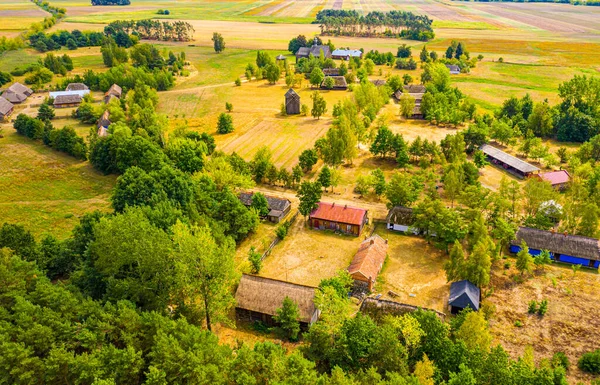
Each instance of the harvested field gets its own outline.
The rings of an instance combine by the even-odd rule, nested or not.
[[[407,236],[399,233],[386,230],[385,225],[381,224],[376,227],[376,233],[388,241],[388,256],[382,272],[379,277],[375,292],[383,294],[383,298],[399,302],[433,309],[446,313],[449,290],[443,265],[446,260],[446,256],[432,245],[428,245],[424,239],[416,236]],[[397,294],[397,298],[389,295],[390,290]]]
[[[540,272],[519,285],[511,277],[519,275],[514,266],[514,259],[509,258],[512,268],[504,272],[497,266],[492,278],[493,294],[486,301],[494,306],[496,310],[490,321],[491,330],[496,343],[501,343],[508,352],[514,357],[522,354],[527,346],[533,347],[536,359],[549,358],[556,352],[562,351],[567,355],[571,363],[569,374],[570,384],[585,380],[589,381],[591,377],[582,373],[575,364],[583,353],[597,349],[597,342],[600,337],[600,320],[597,316],[600,311],[596,295],[600,289],[600,278],[595,271],[583,270],[575,274],[567,267],[560,265],[547,267],[545,274]],[[527,310],[529,301],[549,300],[548,313],[543,317],[528,314]],[[514,325],[518,320],[524,325],[520,328]]]

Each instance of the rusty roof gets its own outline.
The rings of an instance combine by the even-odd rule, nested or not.
[[[342,223],[361,226],[364,222],[364,219],[367,214],[367,210],[348,206],[346,205],[337,205],[334,203],[329,203],[319,202],[317,208],[310,214],[310,218]]]
[[[387,241],[382,238],[378,235],[375,235],[362,242],[350,265],[347,270],[350,275],[358,274],[371,281],[375,282],[378,274],[380,271],[387,255],[388,245]]]

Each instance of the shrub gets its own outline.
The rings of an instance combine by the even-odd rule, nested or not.
[[[239,77],[235,80],[235,83],[234,81],[235,86],[241,86],[241,80]],[[250,78],[249,79],[250,81]]]
[[[284,226],[281,226],[277,227],[275,232],[277,236],[280,240],[282,240],[286,237],[287,233],[287,228]]]
[[[301,113],[303,116],[307,116],[309,112],[309,108],[308,105],[304,104],[302,104],[301,109]]]
[[[258,274],[260,271],[262,267],[262,257],[260,253],[256,252],[255,248],[251,247],[249,252],[248,259],[251,265],[251,272],[254,274]]]
[[[529,302],[528,307],[528,313],[533,314],[535,314],[538,310],[538,305],[537,301],[533,300]]]
[[[225,103],[225,107],[227,111],[228,112],[232,112],[233,108],[233,105],[231,103],[227,102]]]
[[[522,327],[523,325],[521,321],[520,320],[516,320],[514,323],[514,326],[518,327]]]
[[[556,352],[553,356],[551,361],[552,365],[554,368],[558,367],[562,367],[566,370],[568,370],[570,366],[570,363],[568,358],[565,353],[561,352]]]
[[[234,130],[233,124],[231,116],[225,113],[221,113],[218,118],[218,123],[217,132],[221,134],[225,134],[233,132]]]
[[[499,63],[503,63],[503,59],[501,56],[498,60]]]
[[[581,370],[589,373],[598,374],[600,373],[600,349],[593,352],[589,352],[582,355],[578,362],[578,366]]]
[[[548,300],[545,299],[541,301],[540,304],[538,311],[537,311],[539,315],[543,316],[547,313],[548,307]]]

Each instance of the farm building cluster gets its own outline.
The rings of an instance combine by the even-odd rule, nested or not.
[[[3,91],[0,97],[0,120],[4,120],[9,118],[14,111],[15,104],[20,104],[25,102],[29,96],[33,95],[34,91],[30,88],[21,84],[21,83],[16,82]]]

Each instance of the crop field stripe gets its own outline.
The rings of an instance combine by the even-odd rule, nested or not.
[[[255,16],[262,14],[266,11],[288,0],[274,0],[267,2],[268,3],[256,7],[244,12],[244,15]]]

